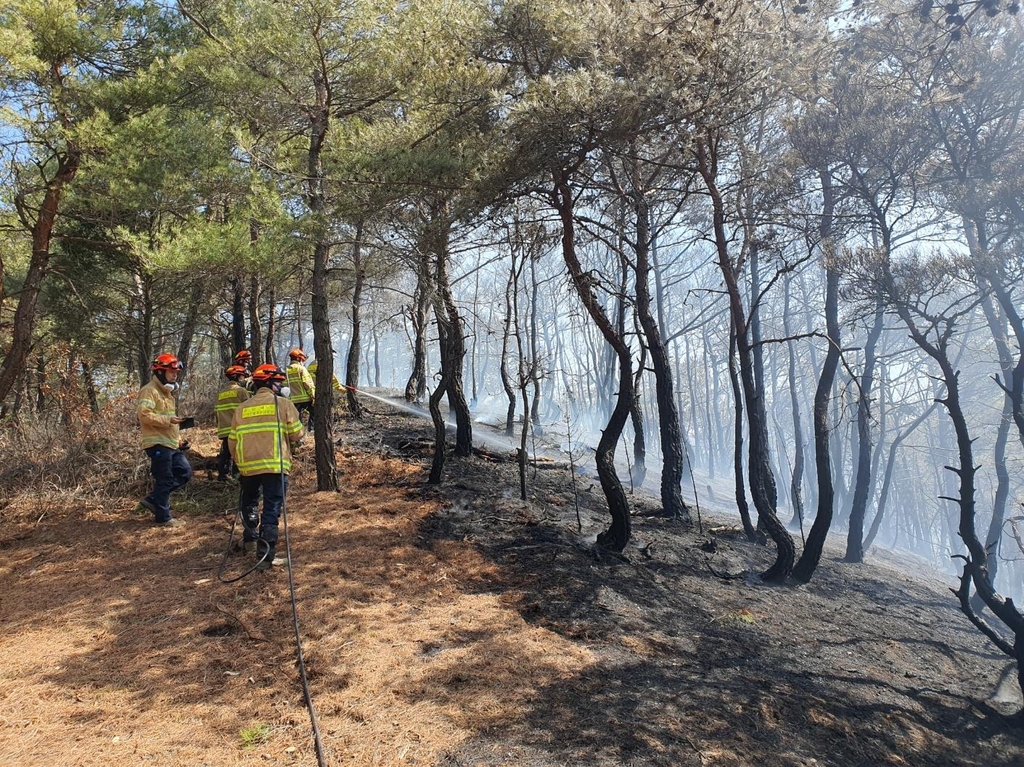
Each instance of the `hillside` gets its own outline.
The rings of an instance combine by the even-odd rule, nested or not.
[[[531,478],[531,502],[518,500],[516,466],[482,457],[450,461],[441,490],[422,485],[429,456],[428,424],[375,406],[365,419],[340,423],[338,455],[344,493],[316,493],[310,451],[293,477],[288,518],[301,636],[330,765],[620,765],[697,766],[1024,765],[1024,734],[1001,716],[1021,707],[1014,669],[961,615],[945,583],[907,574],[891,564],[840,565],[833,551],[807,587],[768,587],[752,575],[771,562],[770,550],[747,543],[724,510],[702,509],[703,532],[654,515],[655,502],[635,495],[634,544],[621,556],[596,557],[590,543],[605,523],[599,489],[586,479],[580,485],[582,530],[577,529],[573,491],[564,470],[540,469]],[[234,489],[207,476],[218,442],[206,431],[194,439],[195,479],[175,508],[188,525],[178,530],[156,529],[132,509],[146,483],[146,470],[128,448],[78,454],[107,479],[68,490],[44,463],[5,470],[0,533],[1,765],[159,766],[316,765],[298,674],[287,572],[255,573],[229,585],[217,580],[233,517]],[[226,562],[229,576],[243,570],[237,554]]]

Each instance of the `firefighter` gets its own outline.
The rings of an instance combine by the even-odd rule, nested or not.
[[[228,367],[225,371],[225,377],[229,380],[219,393],[215,409],[217,421],[217,435],[221,440],[221,447],[218,457],[218,481],[226,482],[234,472],[231,456],[228,447],[228,437],[230,433],[233,415],[238,405],[250,398],[250,394],[244,384],[247,373],[246,368],[240,364],[235,364]]]
[[[286,564],[286,560],[277,558],[278,522],[286,495],[291,462],[292,446],[299,444],[304,434],[298,411],[289,399],[287,387],[281,387],[287,381],[287,373],[272,364],[263,364],[252,373],[256,394],[235,410],[228,439],[229,450],[240,473],[240,504],[243,521],[243,546],[246,552],[260,551],[256,540],[262,540],[267,548],[258,566],[263,569]],[[262,516],[258,512],[261,492],[263,500]]]
[[[308,364],[307,369],[311,377],[315,382],[318,365],[317,360],[313,360]],[[344,391],[344,389],[336,375],[332,372],[332,378],[331,383],[332,387],[336,392],[340,393]]]
[[[233,361],[233,365],[241,366],[244,370],[244,374],[242,379],[241,384],[250,394],[254,391],[251,378],[252,370],[252,364],[253,354],[247,349],[242,349],[234,355]]]
[[[306,360],[307,356],[302,349],[294,348],[289,352],[289,356],[292,361],[287,370],[287,384],[291,392],[290,399],[300,413],[307,413],[306,423],[308,428],[312,431],[312,410],[315,397],[315,384],[309,372],[303,364]]]
[[[176,528],[185,522],[173,517],[169,503],[170,494],[190,481],[192,470],[184,450],[188,445],[180,440],[178,425],[185,420],[177,416],[174,393],[178,387],[177,380],[183,366],[174,354],[164,353],[157,356],[152,364],[153,375],[149,383],[141,388],[137,397],[137,413],[141,428],[142,446],[150,459],[154,486],[152,492],[139,503],[139,510],[148,510],[154,514],[156,525]]]

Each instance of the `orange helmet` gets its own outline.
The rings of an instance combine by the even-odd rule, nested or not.
[[[225,376],[230,379],[244,377],[246,373],[245,367],[235,364],[237,365],[232,365],[226,368],[225,372]]]
[[[247,349],[243,349],[236,353],[233,360],[237,364],[244,364],[251,361],[253,356],[251,352]]]
[[[294,360],[301,362],[303,362],[307,359],[307,355],[302,349],[298,348],[293,348],[289,353],[289,357]]]
[[[258,383],[277,382],[284,382],[287,378],[287,373],[272,363],[269,363],[258,366],[252,375],[253,380]]]
[[[159,371],[180,370],[184,367],[175,355],[168,353],[162,353],[156,357],[152,364],[152,369],[154,372]]]

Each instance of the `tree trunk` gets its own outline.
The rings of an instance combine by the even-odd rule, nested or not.
[[[530,413],[530,417],[534,434],[541,436],[544,430],[541,425],[539,412],[541,396],[541,379],[542,371],[539,362],[538,322],[539,284],[537,279],[536,268],[537,257],[531,252],[530,259],[531,293],[530,316],[530,332],[529,336],[531,361],[530,368],[530,375],[533,391]]]
[[[947,341],[953,329],[953,322],[944,322],[942,332],[936,331],[937,341],[929,341],[926,333],[918,329],[906,303],[898,296],[893,296],[896,308],[918,346],[936,362],[942,373],[942,380],[946,388],[945,398],[936,400],[944,406],[955,431],[959,465],[946,467],[959,481],[958,496],[943,498],[956,503],[959,512],[958,533],[969,553],[964,559],[964,568],[960,589],[954,592],[960,597],[961,608],[970,620],[998,646],[1018,663],[1018,684],[1024,692],[1024,616],[1012,601],[1002,596],[995,590],[989,570],[991,557],[976,532],[976,496],[975,479],[977,468],[973,458],[973,442],[960,399],[959,382],[959,371],[954,369],[947,352]],[[985,605],[1014,635],[1015,640],[1012,646],[993,630],[978,616],[970,605],[969,591],[971,584]],[[887,282],[892,285],[891,275],[886,273]]]
[[[426,392],[427,333],[430,309],[432,305],[434,289],[430,271],[430,253],[420,247],[417,262],[417,281],[409,314],[413,329],[413,361],[412,370],[405,388],[405,398],[407,402],[421,403]]]
[[[472,417],[465,397],[463,383],[463,371],[466,353],[463,323],[452,293],[448,269],[450,256],[449,249],[450,224],[443,214],[436,217],[434,222],[437,226],[434,239],[436,301],[435,314],[438,323],[442,370],[447,369],[447,395],[450,412],[456,417],[456,442],[454,452],[457,456],[466,457],[472,454]]]
[[[81,364],[83,379],[86,389],[91,412],[97,415],[100,410],[94,377],[91,366],[87,361],[83,360]]]
[[[562,222],[562,253],[574,287],[584,306],[608,344],[614,351],[618,364],[619,391],[615,406],[599,441],[595,455],[596,467],[612,520],[609,529],[598,535],[597,542],[599,546],[615,551],[623,551],[631,536],[631,524],[628,501],[615,469],[614,453],[629,414],[633,398],[632,385],[632,362],[629,348],[613,326],[594,292],[592,279],[579,262],[575,247],[574,208],[575,201],[567,175],[554,174],[553,203]]]
[[[683,470],[682,440],[669,356],[660,327],[652,313],[649,281],[651,270],[651,212],[638,170],[634,166],[632,183],[634,212],[636,216],[636,255],[635,268],[636,311],[651,357],[651,364],[654,372],[656,397],[658,411],[660,444],[663,458],[660,487],[661,502],[665,514],[690,522],[690,512],[682,498],[681,485]]]
[[[277,320],[277,312],[276,289],[272,285],[267,292],[267,309],[268,317],[263,359],[265,363],[275,362],[275,358],[274,351],[276,342]]]
[[[841,339],[838,319],[839,275],[832,263],[832,217],[834,209],[834,197],[829,173],[824,170],[818,174],[822,185],[823,207],[819,228],[826,280],[825,316],[828,345],[814,397],[813,420],[817,485],[817,512],[801,556],[792,574],[794,579],[804,583],[809,582],[819,562],[832,520],[834,499],[828,428],[829,404],[839,360]]]
[[[15,205],[24,220],[34,213],[35,219],[31,228],[32,252],[25,279],[21,287],[11,329],[11,343],[0,361],[0,401],[4,400],[10,392],[24,366],[32,345],[38,299],[44,281],[49,271],[51,241],[61,200],[67,186],[74,178],[79,168],[81,157],[78,147],[69,144],[65,152],[56,158],[57,164],[56,171],[44,194],[38,210],[31,209],[20,193],[16,196]]]
[[[249,349],[253,355],[253,369],[264,363],[264,344],[260,316],[260,310],[261,288],[259,275],[254,273],[250,278],[249,301],[248,309],[250,330],[250,344]]]
[[[794,435],[794,460],[790,487],[793,515],[789,526],[798,527],[802,532],[804,527],[804,517],[802,493],[802,480],[804,468],[804,445],[799,400],[797,390],[798,381],[794,348],[794,342],[787,340],[789,389]],[[785,300],[783,316],[784,333],[787,337],[791,337],[790,315],[791,281],[787,279],[785,286]]]
[[[890,446],[883,482],[878,501],[875,516],[864,542],[864,551],[869,550],[877,534],[884,515],[891,484],[898,447],[927,417],[937,406],[937,401],[913,421],[908,427],[898,434]]]
[[[191,292],[189,304],[183,326],[181,338],[177,352],[177,356],[183,367],[188,371],[191,352],[191,347],[198,323],[200,310],[205,294],[204,282],[200,279],[194,282]]]
[[[136,357],[140,386],[145,385],[151,378],[151,365],[154,355],[153,320],[153,305],[152,301],[153,283],[152,277],[141,264],[135,264],[132,272],[134,294],[132,298],[133,312],[137,314],[140,326],[135,332],[137,342],[136,351]]]
[[[314,340],[314,351],[318,364],[318,377],[327,376],[328,383],[334,369],[334,362],[329,314],[328,271],[330,252],[330,240],[324,219],[326,208],[322,151],[328,128],[331,106],[330,90],[322,72],[316,69],[312,75],[317,104],[310,111],[310,142],[308,156],[307,202],[316,226],[314,245],[311,291],[311,318]],[[332,430],[333,389],[329,384],[322,390],[318,388],[313,407],[315,454],[317,473],[317,490],[322,491],[339,491],[339,486]]]
[[[857,422],[858,448],[856,464],[856,476],[853,499],[850,515],[845,561],[853,563],[863,562],[863,528],[867,502],[872,493],[873,485],[871,471],[871,425],[870,396],[874,379],[874,369],[876,362],[875,350],[883,327],[883,302],[879,296],[875,309],[874,319],[865,344],[865,365],[861,378],[858,396]]]
[[[361,253],[363,223],[360,219],[357,225],[352,250],[352,257],[354,273],[354,281],[351,300],[352,324],[351,337],[346,366],[346,398],[349,411],[353,416],[358,417],[362,414],[362,408],[356,393],[359,383],[359,374],[361,347],[361,315],[362,295],[366,272]],[[319,393],[321,387],[331,389],[333,382],[333,369],[328,370],[325,374],[320,374],[320,367],[318,364],[316,385]]]
[[[512,262],[506,287],[505,296],[506,312],[503,326],[502,345],[499,372],[500,378],[508,403],[506,412],[505,435],[509,437],[513,436],[516,404],[516,396],[509,370],[509,341],[514,331],[518,335],[517,319],[513,310],[514,302],[513,298],[518,288],[518,274],[516,253],[513,248],[512,255]]]
[[[244,287],[242,279],[236,277],[231,279],[233,293],[232,312],[232,348],[235,353],[247,347],[247,338],[245,326],[245,302]]]
[[[717,151],[717,138],[705,136],[697,144],[698,170],[702,177],[712,202],[715,246],[719,267],[724,279],[729,300],[730,312],[734,322],[741,379],[746,407],[749,437],[748,470],[752,498],[759,515],[759,521],[776,544],[777,550],[776,561],[762,575],[762,579],[768,581],[784,581],[792,571],[795,555],[793,539],[779,520],[776,513],[777,496],[775,480],[772,470],[763,390],[757,387],[756,355],[751,345],[746,313],[734,265],[728,251],[729,238],[726,232],[725,202],[717,185],[718,164]]]
[[[746,537],[751,541],[757,541],[759,537],[752,521],[746,497],[743,460],[743,431],[744,409],[741,389],[735,361],[736,347],[735,327],[730,319],[730,342],[728,371],[733,392],[735,405],[734,435],[733,446],[733,459],[735,494],[737,507]]]

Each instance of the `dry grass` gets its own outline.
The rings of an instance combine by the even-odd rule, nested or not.
[[[74,468],[93,432],[86,429],[79,441],[32,462],[27,476],[37,478],[60,466],[72,469],[29,493],[8,485],[0,535],[2,599],[0,765],[183,765],[315,764],[294,663],[294,646],[286,574],[258,572],[233,585],[219,584],[215,575],[231,522],[233,492],[198,473],[187,497],[174,505],[188,527],[172,531],[154,528],[130,510],[146,486],[144,461],[127,450],[104,453],[105,459]],[[528,625],[494,594],[481,590],[495,568],[468,547],[448,542],[429,546],[417,530],[440,503],[420,493],[421,467],[350,453],[339,458],[346,491],[340,495],[312,492],[310,468],[300,464],[289,495],[290,533],[307,665],[328,751],[334,764],[429,764],[460,740],[521,715],[538,687],[575,673],[589,662],[589,653],[545,629]],[[197,434],[195,456],[207,462],[219,444],[210,434]]]

